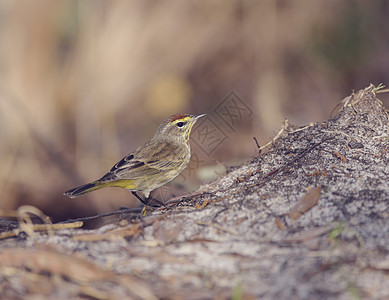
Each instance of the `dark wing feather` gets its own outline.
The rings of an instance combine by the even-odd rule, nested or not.
[[[117,169],[123,168],[127,167],[128,163],[129,162],[134,159],[134,155],[132,153],[126,156],[118,162],[111,168],[110,172],[114,172]]]

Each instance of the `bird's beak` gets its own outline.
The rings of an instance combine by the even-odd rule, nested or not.
[[[202,115],[197,115],[193,117],[196,119],[196,120],[204,116],[206,116],[206,114],[200,114]]]

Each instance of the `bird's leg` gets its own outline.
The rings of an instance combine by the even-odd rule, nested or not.
[[[141,198],[135,191],[132,191],[132,193],[140,202],[146,206],[148,206],[148,203]]]
[[[147,202],[140,197],[135,191],[132,191],[132,194],[142,203],[146,206],[156,207],[157,206],[153,206],[149,204],[150,200],[147,201]],[[153,198],[150,198],[154,200],[159,204],[161,205],[159,206],[166,206],[163,203]]]

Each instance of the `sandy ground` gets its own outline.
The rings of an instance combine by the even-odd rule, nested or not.
[[[273,143],[249,162],[232,170],[225,176],[210,184],[200,187],[199,194],[184,199],[179,203],[170,203],[167,208],[148,209],[144,217],[124,212],[110,218],[108,224],[96,229],[61,229],[47,225],[45,229],[30,225],[1,222],[3,237],[0,241],[0,292],[3,299],[125,299],[360,299],[389,299],[389,157],[388,114],[376,96],[377,89],[371,86],[343,100],[339,112],[332,119],[302,128],[294,128],[286,123]],[[77,221],[66,225],[80,226]]]

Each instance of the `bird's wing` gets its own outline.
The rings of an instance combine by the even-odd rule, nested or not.
[[[177,169],[182,165],[184,158],[179,154],[183,151],[179,151],[178,145],[172,144],[169,142],[160,142],[157,144],[149,142],[126,156],[114,165],[109,172],[100,179],[101,182],[105,182],[126,179],[134,179],[156,175],[170,170]]]

